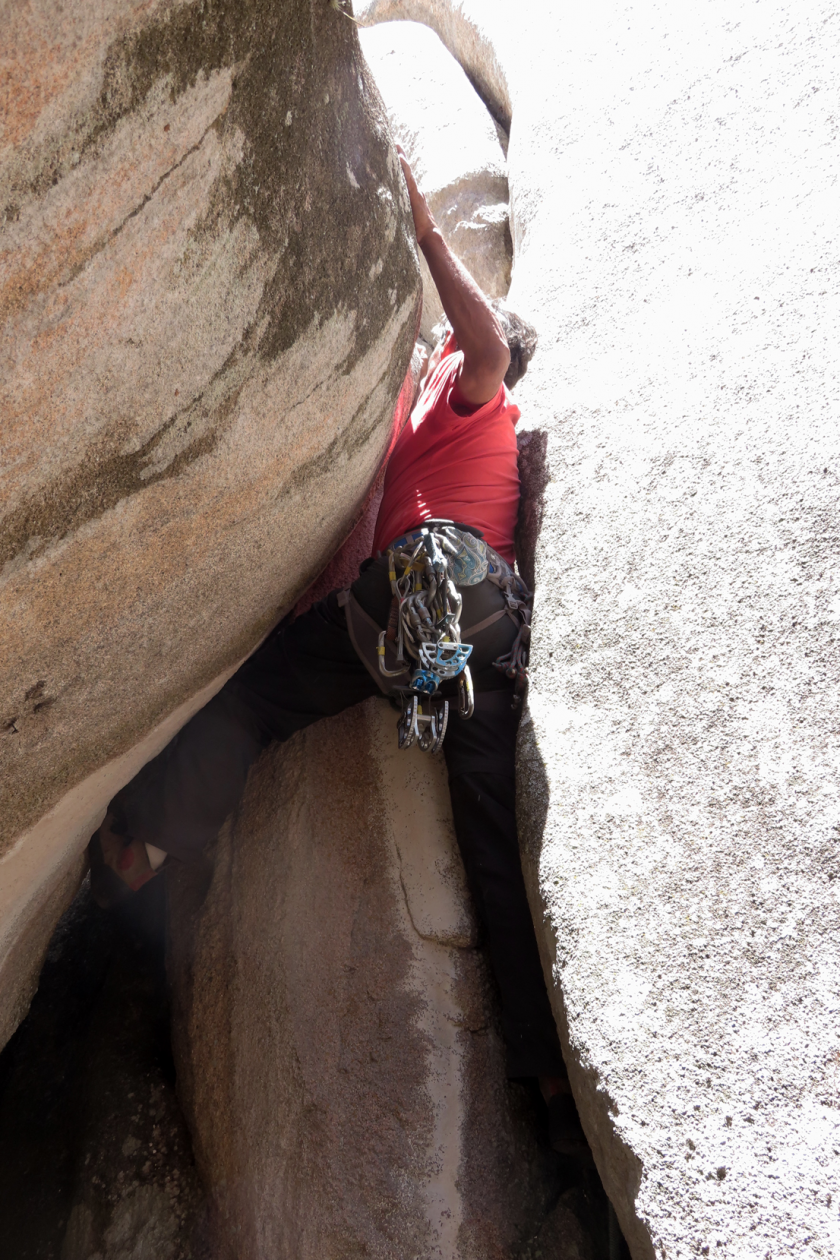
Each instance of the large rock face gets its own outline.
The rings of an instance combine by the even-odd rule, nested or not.
[[[109,796],[168,738],[309,582],[353,523],[385,449],[416,326],[418,279],[400,173],[352,22],[321,0],[286,3],[77,1],[5,7],[2,54],[6,87],[0,151],[3,484],[0,512],[0,846],[4,968],[0,974],[0,1039],[14,1026],[62,899],[77,879],[78,853]]]
[[[826,369],[837,353],[833,188],[835,15],[827,5],[749,4],[589,6],[584,17],[540,3],[511,6],[484,0],[373,0],[368,15],[428,20],[486,89],[505,78],[496,106],[512,110],[509,168],[516,251],[511,301],[537,322],[543,345],[518,393],[545,492],[528,521],[538,524],[533,684],[521,749],[523,841],[531,892],[579,1108],[634,1257],[833,1255],[840,1251],[835,1180],[838,1134],[836,1034],[840,971],[837,894],[837,575],[833,533],[837,510],[837,385]]]
[[[386,105],[393,134],[405,150],[446,242],[490,297],[504,297],[509,289],[512,246],[509,225],[508,190],[505,156],[497,127],[453,56],[429,28],[419,23],[393,22],[360,30],[361,46]],[[444,311],[423,254],[419,255],[423,282],[422,335],[431,342],[433,329]]]
[[[386,701],[373,699],[268,751],[253,770],[241,811],[219,840],[210,890],[200,871],[174,870],[170,883],[176,1060],[200,1169],[213,1198],[219,1254],[242,1260],[338,1260],[361,1255],[382,1259],[507,1260],[543,1228],[558,1186],[552,1154],[537,1147],[503,1078],[503,1058],[454,840],[443,760],[396,748],[395,715]],[[562,1240],[543,1253],[550,1260],[588,1259],[591,1251],[567,1199],[560,1204]]]

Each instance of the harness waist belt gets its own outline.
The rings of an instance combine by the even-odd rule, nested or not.
[[[478,639],[506,616],[518,630],[511,648],[509,634],[493,633],[476,662],[480,668],[491,663],[517,681],[517,704],[526,680],[527,646],[530,629],[531,595],[513,568],[470,527],[436,520],[417,526],[394,539],[384,555],[373,562],[380,571],[386,568],[394,596],[387,634],[359,602],[352,589],[340,593],[339,602],[345,609],[351,640],[358,655],[385,695],[411,690],[420,695],[436,695],[440,681],[461,675],[474,645],[460,642],[463,638]],[[462,602],[470,625],[460,627]]]

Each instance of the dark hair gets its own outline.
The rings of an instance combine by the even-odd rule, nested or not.
[[[490,305],[500,322],[508,343],[511,356],[511,361],[503,382],[511,390],[525,374],[529,363],[537,348],[538,336],[534,327],[513,311],[503,299],[492,299]]]
[[[538,336],[536,330],[526,321],[512,310],[502,298],[490,300],[489,305],[500,322],[507,341],[511,357],[510,364],[504,378],[504,382],[508,389],[512,389],[525,374],[529,363],[537,348]],[[450,322],[445,314],[432,330],[433,344],[436,345],[443,340],[451,330]]]

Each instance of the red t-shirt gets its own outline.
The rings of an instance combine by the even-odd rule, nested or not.
[[[515,558],[513,539],[519,500],[519,483],[515,426],[521,414],[503,383],[495,397],[464,417],[451,407],[451,395],[463,361],[462,351],[445,354],[424,388],[410,418],[397,441],[387,467],[383,495],[373,539],[373,551],[384,551],[393,539],[427,519],[445,519],[470,525],[483,532],[484,540],[511,564]]]

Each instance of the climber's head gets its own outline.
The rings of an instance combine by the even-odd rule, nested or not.
[[[510,364],[504,378],[504,382],[508,389],[512,389],[524,375],[538,344],[538,337],[535,329],[508,306],[504,299],[492,299],[489,303],[501,325],[507,341],[511,357]],[[446,340],[452,333],[452,328],[445,314],[432,331],[435,346],[430,360],[429,371],[433,371],[440,359],[445,347]]]
[[[492,299],[490,304],[502,327],[507,341],[511,356],[510,364],[504,378],[504,382],[508,389],[512,389],[525,374],[529,363],[538,346],[537,330],[509,307],[503,299]]]

